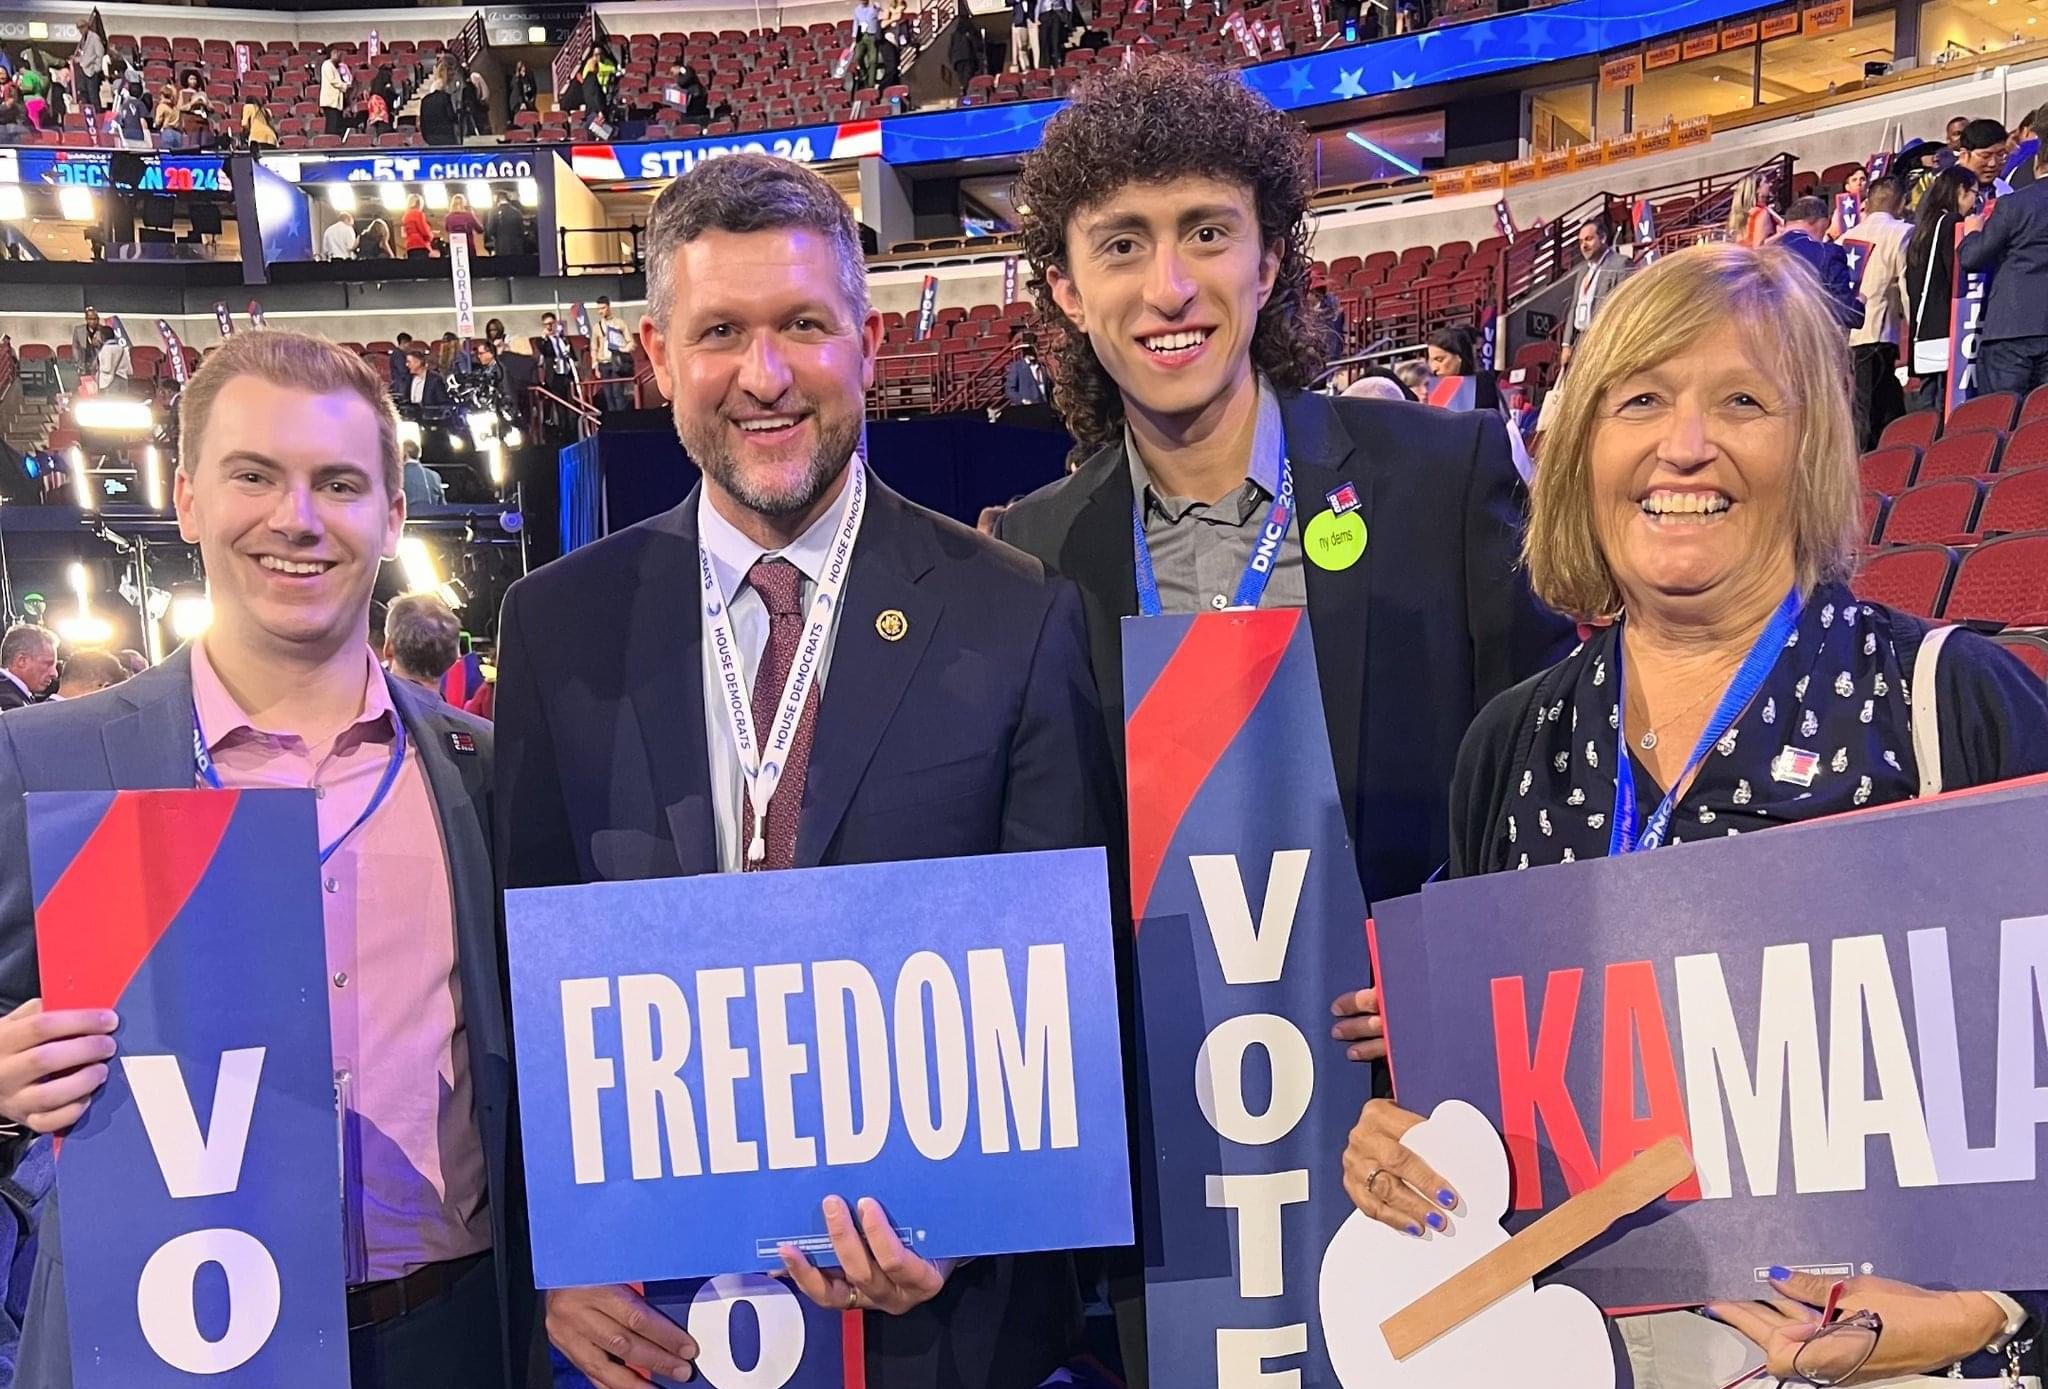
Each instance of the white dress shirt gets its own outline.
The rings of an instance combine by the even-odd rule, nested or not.
[[[768,639],[770,616],[762,599],[744,580],[757,560],[768,554],[787,560],[802,572],[801,600],[806,617],[850,499],[849,474],[842,474],[838,498],[793,543],[779,550],[765,551],[720,515],[701,488],[698,505],[699,544],[709,556],[724,597],[750,700]],[[719,871],[741,872],[744,846],[740,836],[746,788],[730,724],[722,707],[723,689],[702,602],[696,607],[703,630],[702,652],[705,722]],[[822,709],[841,610],[835,606],[826,631],[812,696]],[[867,506],[873,507],[874,496],[871,478]]]
[[[32,701],[36,698],[35,692],[28,689],[26,685],[10,671],[0,667],[0,677],[5,679],[15,686],[25,699]],[[762,628],[765,634],[765,621]]]
[[[427,380],[427,374],[423,372],[410,378],[409,397],[412,404],[420,406],[423,402],[424,387]]]
[[[343,218],[332,223],[323,234],[323,250],[325,259],[338,260],[354,258],[358,242],[358,237],[350,220]]]

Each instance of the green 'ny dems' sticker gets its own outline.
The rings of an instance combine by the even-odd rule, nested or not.
[[[1304,552],[1312,564],[1327,570],[1343,570],[1356,563],[1363,553],[1367,542],[1367,529],[1361,516],[1354,512],[1342,514],[1332,511],[1319,514],[1308,523],[1303,536]]]

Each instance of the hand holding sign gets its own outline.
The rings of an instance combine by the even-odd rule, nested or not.
[[[546,1293],[546,1329],[550,1342],[599,1389],[644,1389],[642,1370],[677,1382],[690,1380],[698,1348],[694,1340],[666,1316],[650,1307],[633,1288],[622,1286],[553,1289]]]
[[[0,1020],[0,1114],[40,1134],[61,1132],[79,1120],[93,1096],[104,1085],[115,1046],[111,1036],[118,1020],[114,1011],[98,1009],[72,1009],[44,1012],[40,998],[28,1000]]]
[[[1330,1011],[1339,1020],[1332,1028],[1332,1038],[1349,1044],[1346,1055],[1354,1062],[1369,1062],[1385,1059],[1387,1050],[1377,988],[1365,988],[1340,995],[1333,1003]]]
[[[794,1244],[783,1243],[778,1251],[791,1280],[818,1306],[840,1311],[867,1309],[898,1316],[934,1298],[943,1288],[955,1260],[928,1261],[915,1255],[901,1242],[878,1201],[864,1197],[859,1203],[858,1228],[844,1201],[836,1196],[823,1201],[823,1215],[839,1270],[827,1271],[814,1266]]]
[[[1783,1298],[1774,1302],[1732,1302],[1712,1304],[1706,1312],[1752,1340],[1766,1353],[1765,1372],[1793,1383],[1802,1375],[1825,1384],[1860,1384],[1901,1375],[1936,1373],[1984,1348],[2005,1331],[2005,1312],[1984,1293],[1930,1290],[1883,1278],[1859,1276],[1839,1281],[1814,1274],[1775,1269],[1771,1285]],[[1859,1328],[1856,1316],[1863,1312],[1875,1313],[1883,1334]],[[1836,1321],[1826,1323],[1818,1310],[1832,1302],[1838,1313]],[[1822,1337],[1823,1324],[1836,1329]]]

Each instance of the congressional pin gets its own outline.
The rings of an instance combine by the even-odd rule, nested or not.
[[[467,732],[455,731],[448,734],[449,743],[453,752],[463,755],[475,755],[478,749],[474,736]]]
[[[876,618],[875,625],[877,633],[886,641],[895,642],[901,640],[907,632],[908,624],[905,615],[899,610],[893,608],[882,611]]]
[[[1772,761],[1770,767],[1772,777],[1776,781],[1808,787],[1812,786],[1820,764],[1820,753],[1785,745]]]
[[[1355,485],[1347,481],[1326,493],[1326,499],[1331,509],[1341,516],[1360,509],[1361,504]]]
[[[1367,543],[1367,529],[1362,517],[1355,512],[1341,512],[1332,510],[1319,514],[1309,521],[1303,532],[1303,550],[1311,563],[1326,570],[1339,571],[1351,567],[1362,555]]]

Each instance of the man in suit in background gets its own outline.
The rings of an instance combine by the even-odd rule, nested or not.
[[[398,393],[401,410],[407,418],[419,422],[432,420],[448,407],[449,399],[445,383],[441,375],[429,367],[426,351],[416,343],[405,348],[404,357],[407,376]]]
[[[1563,320],[1560,363],[1568,363],[1575,340],[1592,322],[1599,306],[1612,291],[1635,267],[1613,247],[1614,228],[1604,215],[1594,215],[1580,225],[1577,239],[1583,265],[1574,279],[1570,303]]]
[[[1047,399],[1049,383],[1043,366],[1037,356],[1034,342],[1028,338],[1021,343],[1018,357],[1010,363],[1005,372],[1004,391],[1006,404],[1012,406],[1042,405]]]
[[[49,629],[34,622],[22,622],[9,627],[0,639],[0,713],[36,702],[46,694],[57,675],[57,636]]]
[[[209,356],[182,393],[175,499],[182,537],[200,547],[216,616],[206,635],[150,670],[96,697],[25,710],[0,720],[0,1010],[0,1114],[36,1134],[62,1133],[92,1101],[116,1052],[111,1012],[41,1010],[24,792],[65,790],[317,787],[320,840],[334,849],[321,882],[338,1094],[345,1096],[345,1243],[350,1366],[356,1389],[507,1389],[531,1360],[530,1280],[506,1163],[511,1067],[489,853],[490,729],[379,670],[368,642],[369,602],[381,561],[394,557],[404,517],[395,416],[377,373],[354,354],[323,340],[261,329],[235,335]],[[73,1382],[56,1197],[45,1201],[15,1389],[65,1389]],[[325,1203],[306,1218],[335,1219]]]
[[[1171,56],[1102,78],[1053,119],[1017,181],[1040,313],[1063,326],[1054,397],[1086,460],[1069,476],[1007,508],[996,533],[1081,585],[1103,715],[1120,764],[1124,718],[1120,620],[1140,612],[1133,516],[1140,517],[1162,611],[1187,613],[1231,607],[1284,476],[1291,474],[1296,513],[1262,594],[1262,606],[1308,609],[1335,779],[1368,901],[1412,893],[1447,859],[1451,771],[1466,726],[1487,700],[1563,653],[1571,627],[1539,609],[1516,571],[1523,498],[1499,415],[1310,394],[1327,340],[1320,317],[1305,307],[1310,271],[1303,245],[1312,167],[1306,132],[1236,80]],[[1384,1057],[1376,995],[1369,987],[1336,1000],[1335,1037],[1358,1062]],[[1357,551],[1308,563],[1300,536],[1312,519],[1335,510],[1362,520]],[[1145,1383],[1137,1289],[1117,1275],[1115,1293],[1129,1379]],[[1149,151],[1175,150],[1164,169]]]
[[[986,854],[1106,843],[1116,803],[1077,592],[1030,558],[900,499],[854,457],[882,327],[867,300],[860,240],[846,205],[816,173],[764,155],[740,154],[699,164],[664,190],[649,219],[648,310],[639,334],[703,481],[678,508],[550,563],[511,588],[500,625],[498,838],[508,888]],[[1064,1360],[1080,1319],[1072,1261],[1060,1252],[934,1265],[905,1250],[871,1200],[850,1209],[835,1200],[824,1207],[842,1269],[823,1272],[785,1250],[792,1281],[821,1305],[864,1313],[865,1382],[895,1389],[1036,1389]],[[546,1318],[551,1341],[602,1389],[638,1389],[641,1371],[686,1378],[696,1343],[625,1287],[550,1290]],[[795,727],[788,756],[758,778],[738,751],[746,708],[753,728]],[[787,684],[800,642],[822,651],[810,688]],[[729,687],[710,652],[735,647],[742,662]],[[708,570],[722,597],[691,608]]]
[[[1811,195],[1795,199],[1785,212],[1782,230],[1772,242],[1797,256],[1810,267],[1827,296],[1836,319],[1846,329],[1856,329],[1864,323],[1865,308],[1844,248],[1825,239],[1829,218],[1828,204],[1821,197]]]
[[[1995,201],[1989,215],[1973,214],[1962,223],[1965,234],[1956,251],[1963,271],[1995,270],[1985,309],[1978,367],[1980,388],[1985,392],[2012,391],[2022,395],[2048,383],[2048,184],[2040,176],[2048,173],[2048,143],[2035,150],[2035,181]]]

